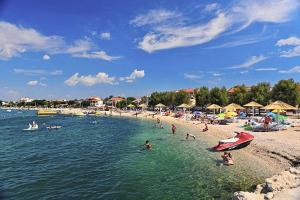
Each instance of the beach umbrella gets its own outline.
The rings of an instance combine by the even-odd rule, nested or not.
[[[162,111],[160,110],[164,107],[166,107],[164,104],[160,103],[154,106],[157,108],[159,108],[160,113]]]
[[[262,105],[256,102],[253,101],[249,102],[250,103],[244,105],[244,107],[252,107],[253,116],[254,118],[255,107],[259,107],[257,108],[262,107],[264,107]]]
[[[217,116],[220,118],[224,119],[225,117],[225,113],[219,113]]]
[[[225,115],[226,118],[231,118],[237,116],[237,113],[236,112],[228,111],[230,112],[226,112]]]
[[[275,110],[273,109],[278,110],[296,110],[297,108],[286,103],[281,101],[276,101],[264,107],[263,108],[263,109],[268,110]]]
[[[143,110],[143,109],[147,108],[147,105],[145,104],[141,104],[137,107],[142,108],[142,112]]]
[[[273,110],[272,111],[272,112],[277,113],[283,113],[285,111],[281,109],[275,109]]]
[[[232,111],[241,110],[245,108],[237,104],[233,103],[232,103],[222,108],[225,109],[227,111]]]
[[[182,108],[184,111],[185,113],[185,110],[190,108],[192,107],[184,103],[179,106],[178,107],[178,108]]]
[[[154,106],[156,107],[166,107],[164,104],[160,103],[156,105]]]
[[[215,110],[223,108],[220,106],[215,104],[211,104],[211,105],[206,108],[212,110],[213,110],[215,116]]]
[[[131,104],[127,105],[127,107],[131,109],[135,107],[135,105]]]
[[[286,103],[281,101],[276,101],[264,107],[263,108],[263,109],[268,110],[296,110],[297,108]],[[277,124],[279,122],[278,115],[276,115],[277,120]]]

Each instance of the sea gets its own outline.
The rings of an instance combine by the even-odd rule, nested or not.
[[[163,128],[155,128],[155,120],[105,116],[87,116],[83,117],[61,116],[50,116],[38,117],[35,111],[29,111],[13,110],[9,112],[0,109],[0,199],[23,200],[56,200],[60,199],[85,200],[103,199],[108,200],[161,200],[230,199],[235,191],[244,190],[250,190],[263,180],[265,176],[250,168],[246,162],[232,166],[222,166],[221,161],[221,153],[214,153],[208,150],[212,144],[200,136],[186,140],[185,135],[189,130],[178,125],[176,135],[171,134],[170,125],[163,123]],[[39,126],[39,130],[33,131],[23,131],[34,120]],[[145,150],[143,144],[148,139],[153,146],[152,150]],[[63,128],[56,130],[47,130],[47,125],[59,125]]]

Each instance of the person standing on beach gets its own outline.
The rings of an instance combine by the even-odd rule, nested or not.
[[[203,133],[204,132],[208,131],[208,126],[206,122],[205,124],[205,128],[203,129]]]
[[[172,128],[172,133],[175,134],[176,130],[176,126],[173,124],[172,123],[172,127],[171,130]]]

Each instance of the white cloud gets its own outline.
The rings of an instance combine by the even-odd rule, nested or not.
[[[280,52],[280,56],[283,57],[291,57],[300,56],[300,38],[294,37],[290,37],[286,39],[281,39],[277,41],[276,46],[280,46],[278,47],[285,46],[294,46],[293,48],[287,51],[284,51]]]
[[[241,71],[240,74],[245,74],[249,72],[250,71],[245,70],[247,71]]]
[[[294,37],[290,37],[286,39],[281,39],[277,41],[276,46],[299,46],[300,44],[300,38]]]
[[[154,9],[145,14],[139,15],[129,22],[132,24],[136,26],[140,26],[149,25],[159,24],[167,21],[181,16],[181,14],[176,12],[163,9]]]
[[[76,55],[84,55],[95,54],[99,53],[98,58],[106,60],[110,60],[114,58],[110,57],[103,51],[99,51],[97,45],[88,38],[83,39],[74,41],[72,44],[66,44],[62,37],[54,35],[52,36],[46,36],[31,28],[25,28],[21,26],[9,23],[4,21],[0,21],[0,60],[8,60],[25,52],[42,52],[46,54],[43,57],[44,60],[49,60],[51,54],[69,54],[73,56]],[[82,56],[82,58],[93,58],[93,56]],[[103,35],[108,40],[108,32]]]
[[[256,22],[271,23],[281,23],[290,20],[292,14],[299,6],[298,0],[279,0],[281,1],[267,0],[263,1],[259,0],[244,0],[233,6],[226,9],[219,9],[215,17],[210,20],[206,23],[190,24],[192,23],[179,23],[175,24],[168,20],[172,14],[162,15],[166,17],[158,17],[153,19],[148,16],[154,16],[149,13],[156,13],[152,9],[148,14],[139,16],[130,22],[138,26],[151,25],[151,30],[145,34],[138,44],[138,48],[150,53],[159,50],[198,45],[206,43],[218,37],[222,34],[226,32],[234,33],[242,30]],[[163,13],[172,13],[172,11],[166,11]],[[179,19],[184,17],[180,14]],[[160,9],[156,11],[159,13]]]
[[[184,73],[184,77],[185,79],[194,80],[198,80],[202,78],[202,76],[194,74],[186,73]]]
[[[117,84],[116,79],[115,77],[111,77],[107,74],[103,72],[100,72],[94,76],[92,75],[83,76],[79,76],[79,73],[76,73],[69,78],[70,79],[65,80],[65,84],[66,84],[69,86],[76,86],[77,84],[81,84],[87,86],[92,86],[98,84],[110,84],[112,85]]]
[[[288,70],[280,70],[279,73],[300,73],[300,66],[296,66]]]
[[[46,54],[43,56],[43,60],[50,60],[50,56]]]
[[[84,52],[91,51],[89,50],[93,49],[94,45],[91,41],[87,40],[76,40],[73,45],[69,46],[65,51],[67,52],[65,53],[74,54]]]
[[[223,74],[217,73],[212,73],[212,76],[217,77],[222,75]]]
[[[269,67],[271,68],[256,68],[255,71],[276,71],[279,69],[277,68]]]
[[[47,86],[47,84],[40,82],[39,81],[40,86],[45,87]]]
[[[21,74],[28,76],[50,76],[48,75],[55,76],[62,75],[63,73],[63,71],[61,70],[56,70],[50,71],[42,69],[28,69],[17,68],[13,69],[14,73]]]
[[[260,56],[252,56],[243,63],[229,68],[231,69],[246,68],[250,68],[251,66],[264,60],[268,58],[262,55],[258,55]]]
[[[122,58],[121,56],[112,56],[108,55],[105,51],[96,51],[94,52],[89,52],[91,53],[84,52],[76,54],[71,55],[74,57],[86,58],[95,59],[100,59],[108,61],[111,61],[116,60]]]
[[[33,29],[21,27],[7,22],[1,21],[0,24],[0,59],[7,60],[20,54],[29,51],[53,51],[64,45],[64,42],[62,38],[58,36],[45,36]]]
[[[210,12],[218,9],[220,6],[218,3],[210,3],[212,4],[207,4],[204,9],[204,11]]]
[[[138,48],[142,49],[150,53],[158,50],[174,48],[176,47],[191,46],[205,43],[215,38],[220,34],[226,30],[230,24],[228,20],[225,15],[221,13],[215,18],[205,24],[198,25],[194,25],[182,27],[161,27],[159,33],[150,33],[146,34],[141,42],[139,42]]]
[[[37,86],[39,82],[36,80],[31,80],[33,81],[29,81],[28,80],[27,85],[32,86]]]
[[[110,32],[104,32],[100,34],[101,39],[108,40],[112,39],[111,38],[111,36]]]
[[[146,75],[145,74],[144,70],[139,70],[135,69],[130,75],[130,76],[125,77],[121,77],[120,80],[121,81],[129,82],[130,83],[134,81],[134,80],[138,78],[142,78]]]

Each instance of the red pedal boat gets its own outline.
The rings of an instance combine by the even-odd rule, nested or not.
[[[212,146],[212,150],[217,151],[224,151],[229,150],[242,148],[250,144],[250,143],[254,138],[254,136],[248,133],[244,132],[236,132],[237,134],[235,137],[227,139],[221,140],[220,139],[219,144],[213,147]]]

